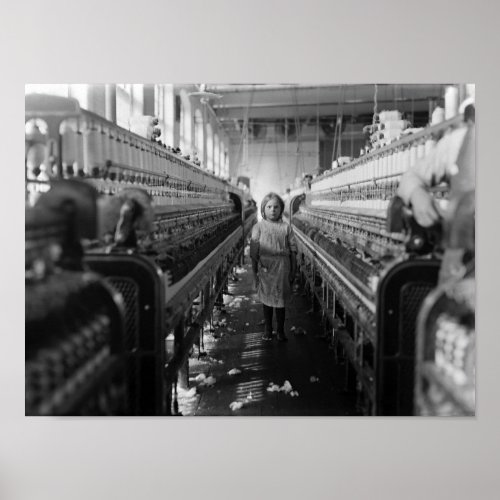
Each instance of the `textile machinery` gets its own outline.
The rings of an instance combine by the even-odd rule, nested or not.
[[[126,398],[116,412],[133,415],[160,415],[172,413],[172,389],[180,376],[187,377],[187,357],[215,303],[219,300],[230,272],[243,258],[244,243],[256,218],[256,210],[248,190],[233,185],[199,166],[198,162],[159,141],[153,120],[147,121],[146,134],[139,135],[81,108],[75,99],[33,94],[26,96],[25,141],[27,218],[26,223],[26,244],[31,253],[26,258],[26,283],[27,301],[33,300],[35,291],[28,278],[39,263],[37,238],[43,228],[57,226],[62,240],[70,238],[73,244],[67,248],[78,262],[79,272],[91,274],[121,305],[121,321],[107,327],[122,353]],[[46,344],[35,342],[27,330],[26,352],[36,357]],[[63,252],[51,250],[53,269],[64,269]],[[47,297],[49,283],[41,279],[37,284],[37,293]],[[60,324],[60,341],[71,334],[71,327]],[[27,389],[27,412],[31,405],[32,391]],[[65,273],[55,273],[51,280],[58,282]],[[51,406],[43,412],[35,409],[31,413],[52,413]],[[86,308],[86,298],[74,301]],[[43,316],[49,313],[49,306],[38,312]],[[88,226],[93,229],[81,232],[79,228]],[[47,360],[46,370],[52,370],[51,362]],[[173,344],[165,339],[173,334]],[[66,312],[66,304],[59,307]]]
[[[419,227],[395,196],[401,175],[434,148],[438,139],[450,128],[457,126],[462,117],[458,116],[453,119],[399,136],[392,141],[382,144],[356,159],[305,181],[302,187],[287,194],[285,214],[293,225],[298,245],[298,261],[302,277],[315,307],[322,312],[325,330],[317,333],[326,337],[335,353],[341,352],[346,357],[351,389],[357,389],[359,406],[368,415],[411,415],[418,413],[417,394],[422,388],[422,356],[417,356],[417,318],[425,298],[437,285],[440,262],[440,237],[437,231]],[[427,374],[434,355],[434,340],[427,338],[426,345]],[[438,203],[446,203],[447,189],[442,185],[433,190]],[[424,336],[425,328],[420,328],[419,337]]]

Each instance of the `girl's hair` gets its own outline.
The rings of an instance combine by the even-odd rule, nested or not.
[[[276,199],[277,200],[280,207],[281,211],[279,219],[281,219],[284,209],[284,202],[282,198],[277,194],[273,192],[269,192],[263,199],[261,203],[261,214],[263,219],[266,219],[265,212],[265,207],[268,202],[272,199]]]

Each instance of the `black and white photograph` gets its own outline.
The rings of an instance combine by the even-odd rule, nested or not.
[[[25,416],[107,416],[358,417],[362,416],[465,417],[475,416],[476,362],[475,295],[475,82],[399,83],[370,82],[353,84],[177,83],[25,84]]]
[[[500,489],[498,283],[498,88],[499,4],[488,0],[351,1],[333,0],[213,0],[87,1],[27,0],[5,4],[0,21],[2,112],[2,245],[0,383],[0,500],[283,500],[438,500],[495,499]]]

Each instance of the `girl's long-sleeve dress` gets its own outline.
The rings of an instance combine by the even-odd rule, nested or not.
[[[295,238],[291,226],[283,221],[273,222],[263,219],[255,225],[252,230],[250,249],[251,258],[258,262],[258,272],[259,282],[257,292],[258,299],[265,305],[272,307],[283,308],[291,295],[291,289],[289,278],[291,267],[290,257],[292,252],[297,252]]]

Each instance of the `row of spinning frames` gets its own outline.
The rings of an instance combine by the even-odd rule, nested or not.
[[[474,260],[470,261],[458,279],[437,286],[443,246],[440,228],[424,229],[418,225],[396,194],[399,181],[404,172],[431,151],[444,132],[457,126],[463,118],[458,117],[424,129],[323,174],[286,195],[286,213],[298,240],[298,263],[313,304],[322,312],[324,332],[336,357],[345,357],[350,388],[358,393],[358,402],[366,415],[473,415],[475,411],[475,298]],[[474,253],[473,231],[464,231],[474,219],[473,193],[468,193],[454,203],[456,211],[450,233],[455,233],[461,247]],[[439,200],[447,200],[447,188],[437,187],[433,195]]]
[[[178,378],[186,368],[188,355],[215,303],[220,298],[229,274],[242,257],[245,240],[255,220],[255,207],[248,192],[233,186],[156,142],[134,134],[80,108],[75,100],[35,95],[26,97],[26,252],[25,256],[26,304],[26,415],[167,415],[175,413],[174,389]]]

